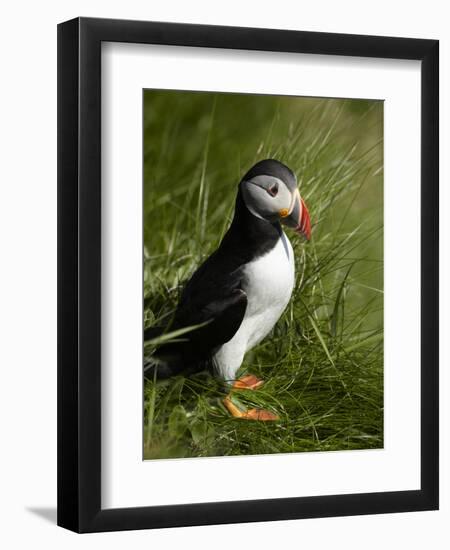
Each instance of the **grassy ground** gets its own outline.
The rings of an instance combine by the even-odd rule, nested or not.
[[[205,373],[158,382],[146,382],[144,400],[144,457],[159,458],[378,448],[383,446],[383,177],[382,172],[383,104],[379,102],[175,92],[146,91],[144,95],[144,239],[145,243],[144,302],[144,326],[163,325],[174,311],[183,283],[218,244],[231,221],[238,181],[255,161],[271,156],[287,164],[297,174],[301,193],[310,210],[314,237],[307,245],[293,233],[288,234],[295,250],[297,275],[292,301],[270,335],[246,356],[241,372],[251,372],[265,379],[265,386],[254,392],[235,392],[235,398],[246,407],[254,405],[277,411],[281,421],[274,423],[253,422],[231,418],[222,405],[224,389],[221,383]],[[151,354],[153,346],[147,345],[144,353]]]

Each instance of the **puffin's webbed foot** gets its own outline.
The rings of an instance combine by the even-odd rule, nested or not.
[[[274,421],[279,420],[279,416],[273,412],[263,409],[254,408],[247,410],[242,410],[231,400],[231,392],[226,397],[223,402],[225,406],[232,416],[236,418],[240,418],[249,420],[268,421]],[[248,389],[253,390],[259,388],[264,382],[255,376],[250,374],[242,377],[233,383],[232,389]]]
[[[252,408],[245,412],[242,418],[246,419],[262,421],[275,421],[279,420],[279,416],[271,411],[264,409],[260,409]]]
[[[258,379],[255,375],[249,374],[243,376],[239,379],[234,382],[232,388],[235,389],[245,389],[254,390],[258,388],[264,384],[264,380]]]

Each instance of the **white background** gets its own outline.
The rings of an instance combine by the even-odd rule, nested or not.
[[[134,548],[208,548],[298,546],[305,548],[390,548],[400,544],[406,548],[448,548],[450,537],[450,451],[449,364],[450,298],[448,284],[441,287],[441,401],[442,407],[441,436],[441,511],[435,512],[310,520],[243,525],[200,527],[156,531],[77,536],[54,526],[56,498],[56,23],[78,15],[301,29],[306,30],[436,38],[441,40],[441,211],[448,215],[441,215],[441,281],[450,279],[449,169],[450,129],[450,24],[445,2],[385,1],[363,3],[359,1],[275,2],[230,0],[226,2],[166,0],[165,4],[133,1],[68,0],[59,4],[47,2],[15,2],[2,11],[1,54],[0,123],[2,143],[0,221],[1,281],[0,290],[1,332],[0,361],[2,376],[0,387],[1,454],[0,481],[1,542],[6,549],[42,545],[48,548],[98,548],[99,544],[121,549],[124,545]]]
[[[104,44],[102,57],[102,267],[103,303],[102,363],[102,507],[107,508],[168,504],[402,490],[420,489],[420,225],[420,62],[271,53],[226,51],[122,44]],[[385,389],[384,449],[360,451],[207,458],[178,461],[170,460],[142,461],[142,402],[136,397],[142,395],[142,218],[136,214],[142,211],[142,88],[176,88],[185,90],[191,88],[227,91],[316,96],[384,98],[384,187]],[[238,484],[230,482],[231,473],[251,469],[253,479],[261,479],[264,483]],[[399,257],[404,257],[403,269],[399,267]],[[402,216],[398,215],[398,204],[402,206]]]

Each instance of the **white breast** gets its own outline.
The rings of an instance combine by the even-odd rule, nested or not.
[[[281,315],[290,300],[294,284],[295,276],[294,257],[292,247],[286,235],[282,232],[282,236],[275,247],[266,254],[245,266],[242,287],[247,295],[248,302],[246,312],[240,328],[231,340],[222,346],[214,356],[213,361],[217,374],[226,380],[234,380],[236,372],[242,364],[245,353],[260,342],[271,330]]]

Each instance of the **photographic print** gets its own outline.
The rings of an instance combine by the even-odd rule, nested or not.
[[[143,90],[143,136],[144,334],[143,459],[160,459],[373,449],[383,447],[383,101],[375,100],[319,98],[163,90]]]
[[[438,40],[80,17],[58,26],[58,525],[78,533],[435,510],[439,508],[439,44]],[[223,473],[224,464],[252,474],[250,483],[232,483]]]

